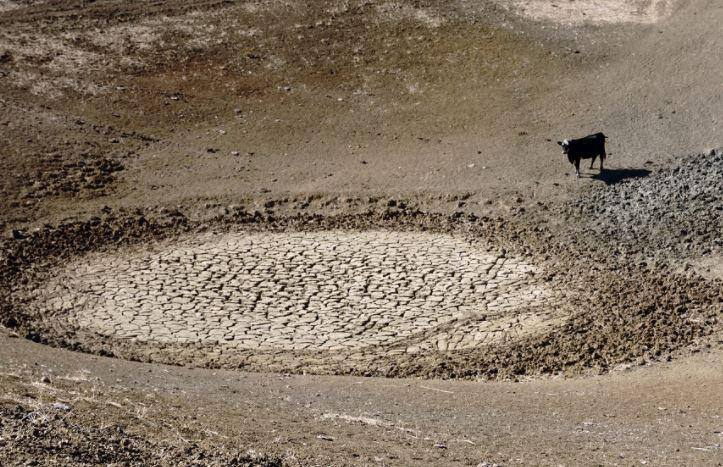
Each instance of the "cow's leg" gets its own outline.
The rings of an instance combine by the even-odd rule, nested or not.
[[[597,156],[598,155],[594,155],[592,158],[591,163],[589,168],[592,169],[593,169],[593,166]]]
[[[603,171],[603,164],[604,160],[606,157],[606,153],[603,151],[600,156],[600,173],[604,172]]]
[[[579,169],[580,163],[580,158],[576,158],[575,161],[576,177],[580,178],[579,177],[580,173]]]

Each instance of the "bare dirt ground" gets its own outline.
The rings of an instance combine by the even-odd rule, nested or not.
[[[282,465],[721,464],[723,247],[723,164],[722,143],[723,7],[713,0],[410,2],[184,1],[0,1],[0,229],[0,414],[0,463]],[[598,131],[609,136],[606,172],[588,168],[578,180],[554,142]]]
[[[3,463],[43,459],[67,463],[128,462],[173,463],[180,460],[229,464],[233,452],[243,462],[265,453],[269,465],[280,459],[291,465],[437,465],[520,464],[715,465],[720,462],[720,388],[721,354],[710,354],[592,378],[489,383],[324,376],[305,376],[188,369],[83,355],[6,337],[2,340],[3,428]]]

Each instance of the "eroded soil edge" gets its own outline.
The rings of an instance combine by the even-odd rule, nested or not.
[[[712,222],[697,222],[697,241],[686,242],[685,251],[670,247],[669,230],[685,224],[686,218],[673,207],[666,211],[672,225],[649,234],[631,227],[648,249],[625,251],[627,235],[616,208],[624,212],[630,196],[670,182],[666,177],[674,176],[688,191],[678,189],[679,202],[694,216],[700,214],[685,196],[693,197],[715,212],[716,206],[694,189],[704,184],[706,173],[696,169],[699,162],[711,163],[718,170],[720,154],[712,153],[705,161],[693,161],[651,177],[597,190],[567,204],[547,206],[521,217],[478,217],[472,214],[443,215],[417,209],[413,200],[402,203],[392,200],[355,213],[336,215],[299,214],[276,217],[272,210],[250,212],[240,205],[210,220],[192,221],[178,212],[150,213],[108,212],[98,218],[37,231],[22,239],[6,241],[2,267],[3,289],[2,319],[5,325],[33,340],[78,350],[136,360],[196,366],[307,373],[456,378],[502,378],[563,373],[569,375],[610,370],[618,365],[673,358],[676,354],[719,345],[721,301],[720,281],[704,278],[691,269],[681,270],[677,257],[718,249],[719,237],[706,234],[706,228],[714,232],[719,216],[706,217]],[[64,314],[40,313],[33,306],[33,294],[59,272],[58,266],[97,250],[106,256],[141,249],[183,239],[225,234],[264,235],[327,235],[331,232],[386,232],[395,243],[397,236],[445,234],[485,249],[496,259],[510,257],[534,266],[533,279],[560,299],[545,305],[558,320],[529,334],[520,333],[491,345],[443,346],[441,336],[460,335],[459,343],[484,327],[486,317],[458,317],[448,322],[433,322],[427,329],[357,347],[351,338],[332,352],[322,347],[219,346],[214,340],[150,342],[66,325]],[[607,196],[607,209],[597,212],[578,208]],[[517,321],[540,306],[528,303],[511,316]],[[605,240],[607,224],[614,224],[620,233],[614,242]],[[629,238],[631,244],[641,245],[639,238]]]

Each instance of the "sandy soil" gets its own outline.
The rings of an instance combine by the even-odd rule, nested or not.
[[[606,376],[569,380],[545,380],[520,383],[486,383],[369,378],[296,376],[176,368],[77,354],[3,336],[0,345],[4,358],[0,365],[0,379],[6,392],[0,404],[7,409],[19,408],[38,417],[52,418],[58,412],[77,432],[67,446],[31,450],[29,442],[12,443],[5,435],[0,460],[15,462],[36,455],[68,462],[93,462],[92,451],[103,443],[89,435],[102,429],[115,433],[110,442],[123,443],[140,458],[155,463],[187,451],[188,461],[206,452],[208,463],[227,461],[210,453],[238,452],[247,457],[250,449],[291,465],[600,465],[718,465],[721,460],[720,391],[721,353],[701,355],[667,364],[624,370]],[[49,422],[49,435],[66,432]],[[46,426],[31,418],[27,425]],[[3,434],[10,424],[3,415]],[[43,437],[35,435],[36,443],[42,446]]]
[[[0,321],[0,463],[176,463],[267,465],[721,464],[721,342],[723,188],[722,126],[722,5],[715,0],[587,1],[258,1],[0,1],[0,230]],[[579,180],[554,142],[598,131],[609,135],[606,172],[588,168]],[[244,296],[233,284],[246,274],[270,280],[252,300],[248,313],[222,313],[240,346],[229,350],[204,311]],[[180,299],[181,314],[147,303],[146,283],[165,288],[161,256],[181,246],[190,252],[173,275],[183,293],[151,295]],[[228,251],[203,238],[233,238],[234,249],[252,237],[289,239],[291,230],[302,241],[280,240],[274,255]],[[442,247],[464,240],[468,260],[446,261],[432,241],[405,246],[396,233],[440,240]],[[300,273],[305,305],[296,311],[294,293],[282,311],[267,306]],[[79,303],[98,298],[132,304],[105,319]],[[380,265],[342,279],[314,266],[322,261],[332,272],[356,260]],[[341,308],[365,315],[370,296],[381,323],[361,319],[352,330]],[[262,331],[283,319],[282,327],[244,339],[244,314],[254,314]],[[195,276],[225,283],[201,306]],[[504,313],[455,315],[463,306],[501,306]],[[541,303],[521,293],[534,285],[551,291]],[[362,248],[354,245],[369,232],[388,232]],[[287,339],[286,316],[293,316],[295,338]],[[158,322],[166,323],[169,339],[158,339]],[[304,244],[322,256],[304,261]],[[359,331],[367,344],[361,347],[347,334]],[[329,353],[322,335],[342,344]],[[499,267],[482,283],[482,271],[496,263]],[[326,253],[349,243],[352,254]],[[373,336],[391,321],[384,340]],[[97,272],[83,277],[78,264]],[[416,306],[404,309],[405,292]],[[272,334],[270,348],[257,349]],[[218,263],[230,265],[214,276]]]

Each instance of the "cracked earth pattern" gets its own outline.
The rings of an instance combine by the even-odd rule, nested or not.
[[[353,350],[417,339],[407,352],[433,349],[448,351],[492,343],[527,334],[552,323],[553,312],[544,313],[555,296],[537,280],[535,267],[516,258],[486,250],[455,236],[419,232],[358,231],[205,234],[127,254],[96,253],[69,263],[35,298],[40,313],[60,318],[64,325],[118,338],[160,343],[211,344],[242,350],[332,350]]]

